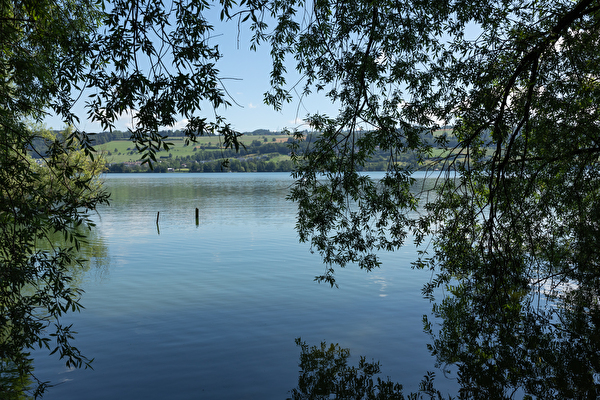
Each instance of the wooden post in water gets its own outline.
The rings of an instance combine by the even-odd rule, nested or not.
[[[200,225],[199,224],[199,210],[197,207],[195,210],[195,216],[196,226]]]
[[[156,220],[157,233],[160,234],[159,225],[159,216],[160,212],[158,210]]]

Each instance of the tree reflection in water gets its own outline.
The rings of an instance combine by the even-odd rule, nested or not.
[[[433,388],[434,374],[430,372],[421,383],[419,392],[404,396],[401,384],[392,382],[388,379],[384,380],[377,376],[381,372],[379,362],[367,362],[365,357],[361,357],[357,367],[348,366],[349,349],[342,348],[337,344],[327,344],[323,342],[318,346],[309,346],[298,337],[296,344],[301,347],[300,364],[300,374],[297,388],[293,389],[288,400],[318,400],[341,399],[368,400],[443,399],[441,393]]]
[[[451,294],[445,297],[441,303],[434,306],[435,316],[441,319],[441,325],[437,329],[432,322],[425,318],[425,328],[432,335],[431,353],[437,357],[438,366],[456,365],[460,389],[459,398],[470,399],[491,398],[498,399],[527,398],[531,396],[538,399],[561,399],[574,398],[597,399],[600,393],[600,315],[596,288],[563,285],[546,292],[542,286],[532,293],[526,283],[517,284],[506,280],[500,285],[488,285],[465,279],[449,287]]]
[[[299,386],[291,391],[291,400],[326,399],[334,398],[339,399],[404,399],[402,392],[402,386],[389,381],[383,381],[380,377],[374,378],[380,371],[379,362],[368,362],[362,356],[357,367],[347,366],[347,360],[350,355],[349,349],[342,348],[337,344],[327,345],[324,341],[318,346],[310,347],[298,338],[295,343],[301,347]]]
[[[34,370],[34,361],[29,352],[24,349],[20,349],[20,355],[18,360],[0,359],[0,400],[16,400],[41,398],[46,389],[52,386],[52,382],[43,382],[36,377]],[[109,259],[108,247],[97,231],[80,227],[75,231],[81,235],[77,255],[77,259],[73,259],[71,263],[65,266],[65,272],[69,277],[68,285],[72,288],[79,288],[82,284],[85,275],[91,268],[98,274],[103,275],[108,273]],[[51,256],[60,249],[72,245],[64,236],[58,233],[53,233],[36,243],[37,250]],[[48,342],[40,340],[37,344],[40,349],[45,348],[50,349],[58,337],[50,335]],[[47,316],[40,316],[40,321],[49,326],[57,321]],[[0,325],[0,343],[4,346],[8,346],[11,342],[2,338],[3,330]],[[23,293],[32,297],[35,293],[31,288],[25,286]],[[62,360],[63,354],[57,354]],[[75,334],[71,330],[69,334]]]
[[[15,363],[11,361],[0,359],[0,398],[4,400],[28,400],[34,398],[37,392],[32,394],[34,397],[27,395],[33,386],[32,378],[29,372],[31,368],[32,360],[28,358],[28,354],[23,354],[23,360],[19,363]],[[22,366],[28,366],[25,368]]]
[[[563,285],[549,288],[519,280],[500,279],[496,278],[495,283],[463,278],[445,286],[448,290],[441,301],[433,306],[434,320],[424,316],[425,331],[430,334],[432,342],[428,347],[436,361],[436,366],[449,375],[456,373],[460,388],[458,393],[444,394],[434,388],[434,373],[430,373],[421,383],[419,392],[402,395],[402,385],[376,378],[380,371],[378,362],[368,363],[362,357],[357,368],[348,366],[349,349],[323,344],[311,347],[297,338],[297,343],[301,348],[299,386],[291,392],[293,400],[316,399],[504,399],[600,399],[600,310],[596,287]]]

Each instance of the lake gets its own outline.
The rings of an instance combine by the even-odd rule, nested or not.
[[[85,291],[82,303],[86,308],[80,313],[69,315],[62,323],[73,323],[78,334],[74,343],[88,358],[94,358],[93,370],[68,370],[57,357],[34,351],[36,376],[59,384],[49,390],[43,399],[276,399],[283,400],[297,384],[300,349],[293,342],[298,336],[312,346],[326,340],[350,349],[354,365],[362,354],[369,360],[380,360],[383,375],[405,386],[405,394],[416,389],[426,371],[435,371],[437,388],[453,388],[457,382],[440,374],[427,350],[428,336],[422,331],[422,314],[430,314],[431,304],[421,296],[422,285],[430,279],[432,273],[409,268],[416,255],[413,246],[383,256],[383,267],[369,273],[350,267],[337,271],[338,289],[312,281],[325,270],[318,254],[311,254],[308,245],[299,243],[294,229],[297,207],[285,199],[293,180],[287,173],[215,174],[117,174],[105,176],[106,187],[112,194],[111,205],[98,210],[96,232],[91,236],[93,257],[87,270],[79,272],[75,279]],[[195,218],[195,208],[199,209],[198,225]]]

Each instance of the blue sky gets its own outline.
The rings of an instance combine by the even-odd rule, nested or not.
[[[267,43],[256,51],[250,51],[250,33],[242,31],[238,34],[236,21],[225,24],[215,24],[214,38],[212,43],[217,44],[224,57],[217,62],[217,67],[220,71],[224,86],[231,97],[232,106],[219,111],[235,129],[242,132],[248,132],[258,129],[265,129],[279,131],[285,128],[303,130],[309,128],[302,120],[309,113],[322,112],[334,116],[337,110],[324,96],[314,95],[301,101],[296,97],[292,103],[284,104],[282,110],[276,111],[270,106],[264,104],[263,95],[270,87],[271,59]],[[85,95],[73,108],[81,120],[79,128],[88,132],[97,132],[101,130],[100,126],[85,119],[87,114],[84,108]],[[132,115],[124,115],[116,124],[116,129],[125,130],[132,124]],[[61,129],[65,126],[57,117],[48,117],[45,122],[49,128]],[[287,84],[294,84],[299,78],[294,70],[294,65],[290,64],[288,70],[291,74]],[[214,116],[213,108],[207,107],[202,115],[210,119]],[[185,121],[172,128],[178,129]]]
[[[270,106],[264,104],[263,95],[270,87],[271,59],[269,45],[265,44],[256,51],[249,50],[249,34],[240,36],[239,49],[237,43],[237,33],[234,26],[229,25],[222,29],[223,36],[218,38],[220,49],[225,55],[217,64],[223,78],[231,78],[223,81],[229,93],[240,106],[235,104],[223,113],[240,131],[249,131],[260,129],[280,130],[284,128],[294,128],[305,129],[302,119],[309,113],[322,112],[332,114],[336,113],[336,109],[323,95],[314,95],[301,101],[296,97],[292,103],[284,104],[282,111],[276,111]],[[293,85],[300,78],[294,70],[295,66],[292,59],[288,67],[289,77],[287,81],[288,85]]]
[[[321,94],[316,94],[301,100],[296,96],[293,102],[283,105],[282,110],[276,111],[271,107],[264,104],[263,95],[270,87],[271,58],[269,46],[266,42],[256,51],[250,51],[250,42],[251,32],[247,29],[248,25],[241,24],[243,30],[239,33],[237,21],[221,23],[218,17],[218,10],[209,10],[206,15],[215,26],[211,43],[218,44],[223,57],[217,63],[217,68],[220,70],[223,84],[230,96],[231,107],[219,110],[219,114],[225,117],[235,130],[242,132],[248,132],[258,129],[266,129],[279,132],[285,128],[302,130],[310,128],[303,121],[307,114],[322,113],[332,116],[337,115],[337,107]],[[87,114],[83,105],[86,97],[82,95],[82,100],[74,106],[74,110],[79,116],[81,120],[79,128],[88,132],[101,132],[101,126],[85,120]],[[123,130],[132,125],[132,114],[122,116],[116,123],[116,129]],[[289,75],[287,83],[291,86],[297,82],[299,77],[295,72],[294,60],[289,60],[288,71]],[[60,119],[49,117],[45,121],[48,128],[61,129],[65,126]],[[481,31],[473,25],[468,25],[466,31],[469,37],[476,39]],[[214,117],[214,112],[208,105],[199,116],[205,117],[211,121]],[[178,129],[184,126],[185,121],[180,120],[176,126],[166,129]]]

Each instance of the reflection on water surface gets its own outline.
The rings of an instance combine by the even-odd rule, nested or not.
[[[106,245],[108,265],[101,271],[91,268],[82,279],[85,311],[70,317],[78,333],[76,344],[87,356],[95,358],[93,371],[65,370],[55,358],[38,357],[34,366],[41,379],[64,383],[48,391],[45,399],[75,399],[140,398],[148,399],[235,398],[285,399],[298,382],[298,349],[293,341],[299,337],[311,344],[330,341],[352,350],[352,363],[359,354],[380,361],[383,373],[413,390],[434,363],[426,348],[428,338],[422,329],[422,315],[430,311],[430,304],[421,297],[421,284],[429,278],[428,272],[409,269],[415,251],[410,248],[384,256],[384,267],[368,274],[349,268],[338,275],[339,290],[313,282],[313,277],[324,272],[319,257],[309,252],[308,246],[299,244],[294,230],[296,206],[284,199],[293,180],[285,173],[260,174],[115,174],[106,177],[106,185],[112,193],[111,206],[100,210],[98,218],[98,238]],[[156,228],[156,212],[160,212],[160,236]],[[199,225],[195,223],[195,208],[199,210]],[[449,379],[444,385],[454,385]]]
[[[294,229],[296,208],[285,199],[292,181],[288,174],[267,174],[192,174],[110,175],[105,181],[113,195],[111,206],[99,211],[97,233],[92,239],[91,267],[76,277],[85,291],[83,312],[69,317],[79,334],[75,344],[94,360],[94,371],[64,369],[56,359],[41,355],[34,362],[38,377],[60,384],[49,391],[44,399],[110,399],[114,398],[175,399],[203,398],[210,399],[256,398],[264,399],[309,398],[314,392],[327,398],[341,387],[306,385],[312,378],[327,375],[328,362],[314,345],[324,342],[339,344],[333,354],[350,349],[345,370],[362,371],[378,361],[383,376],[403,385],[404,395],[420,390],[425,399],[433,389],[467,398],[521,398],[528,392],[540,398],[596,398],[600,381],[599,320],[596,291],[578,287],[557,307],[545,308],[509,281],[492,292],[480,290],[486,286],[464,279],[438,297],[433,317],[430,303],[422,297],[421,288],[432,278],[431,272],[409,269],[416,251],[409,246],[397,252],[383,255],[383,267],[368,273],[351,268],[338,272],[339,290],[312,282],[324,270],[319,258],[298,242]],[[160,235],[156,225],[156,213],[160,212]],[[293,342],[302,337],[302,350]],[[390,382],[389,393],[399,393]],[[195,208],[199,209],[198,225],[195,219]]]

